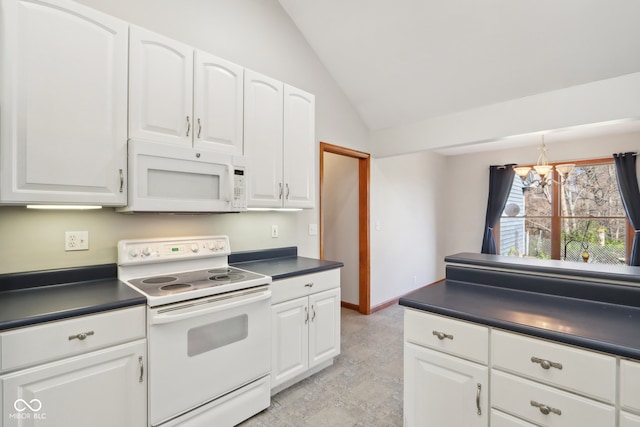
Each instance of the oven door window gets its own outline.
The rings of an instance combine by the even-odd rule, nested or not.
[[[196,327],[189,330],[187,334],[187,353],[190,358],[197,355],[218,349],[237,342],[244,340],[248,337],[248,328],[249,326],[247,313],[241,315]]]

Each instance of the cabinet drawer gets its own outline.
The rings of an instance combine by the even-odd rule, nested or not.
[[[491,339],[492,363],[495,368],[507,370],[542,382],[561,387],[610,403],[614,403],[616,384],[616,361],[614,357],[534,338],[525,337],[520,335],[501,331],[493,330]]]
[[[620,406],[624,409],[631,410],[640,413],[640,363],[628,360],[621,360],[620,365]]]
[[[528,422],[511,416],[500,411],[493,409],[491,411],[491,427],[536,427],[535,425]]]
[[[491,375],[491,401],[493,407],[540,425],[551,425],[555,427],[595,426],[602,427],[614,427],[616,420],[616,412],[614,407],[521,378],[494,370]]]
[[[8,371],[66,357],[72,355],[79,354],[145,337],[146,326],[145,319],[145,305],[140,307],[130,308],[47,323],[40,325],[13,330],[0,334],[0,371]],[[70,339],[83,333],[87,335],[84,339],[76,338]]]
[[[271,286],[272,296],[272,304],[274,304],[319,292],[339,287],[340,285],[340,268],[330,270],[273,281]]]
[[[486,327],[451,318],[411,309],[405,309],[404,332],[406,341],[438,350],[484,364],[488,364],[488,328]]]

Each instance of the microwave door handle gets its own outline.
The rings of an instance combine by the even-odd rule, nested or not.
[[[271,298],[271,291],[268,289],[248,296],[241,296],[226,301],[225,297],[220,298],[221,304],[217,304],[214,306],[203,308],[194,307],[192,310],[175,313],[168,312],[164,313],[152,313],[150,323],[154,325],[161,324],[166,324],[188,319],[199,316],[211,314],[240,306],[254,303]]]
[[[228,195],[227,202],[230,203],[233,201],[234,193],[234,174],[233,167],[231,164],[227,164],[228,174],[227,174],[229,181],[229,185],[228,187],[229,191]]]

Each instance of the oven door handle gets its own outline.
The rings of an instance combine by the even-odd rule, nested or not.
[[[267,289],[232,297],[231,298],[222,296],[210,300],[206,303],[200,305],[178,310],[163,312],[155,312],[151,315],[150,324],[154,325],[171,323],[199,316],[211,314],[237,307],[254,303],[271,298],[271,291]]]

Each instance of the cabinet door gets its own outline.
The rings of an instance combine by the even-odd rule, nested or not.
[[[284,131],[283,144],[284,166],[284,206],[292,208],[313,208],[315,204],[316,149],[315,138],[315,97],[311,94],[287,85],[284,85]]]
[[[174,40],[137,27],[132,26],[130,33],[129,120],[129,138],[140,139],[192,146],[192,137],[194,126],[192,114],[193,106],[193,49]]]
[[[245,114],[244,150],[248,165],[248,207],[282,207],[282,198],[284,193],[282,140],[283,136],[283,83],[249,70],[245,70],[245,95],[244,110]]]
[[[238,65],[201,51],[195,51],[194,127],[194,146],[199,149],[209,149],[234,155],[243,155],[243,68]]]
[[[310,323],[309,342],[309,368],[313,367],[340,354],[340,289],[336,288],[331,290],[314,294],[309,296]]]
[[[272,306],[272,346],[271,389],[292,378],[308,370],[308,325],[309,321],[308,298],[303,297],[297,299],[277,304]]]
[[[405,342],[404,383],[404,414],[405,426],[488,426],[488,367],[411,344]]]
[[[620,415],[620,419],[619,426],[622,427],[640,427],[640,416],[631,414],[621,410]]]
[[[14,427],[28,425],[52,427],[83,426],[103,427],[124,426],[137,427],[146,425],[146,390],[147,386],[145,378],[146,358],[146,340],[141,340],[136,342],[110,348],[9,374],[1,377],[3,403],[3,422],[5,427]]]
[[[126,171],[126,133],[128,25],[124,22],[70,1],[3,0],[0,5],[1,57],[1,154],[0,198],[4,202],[65,203],[115,205],[126,205],[125,181]]]

